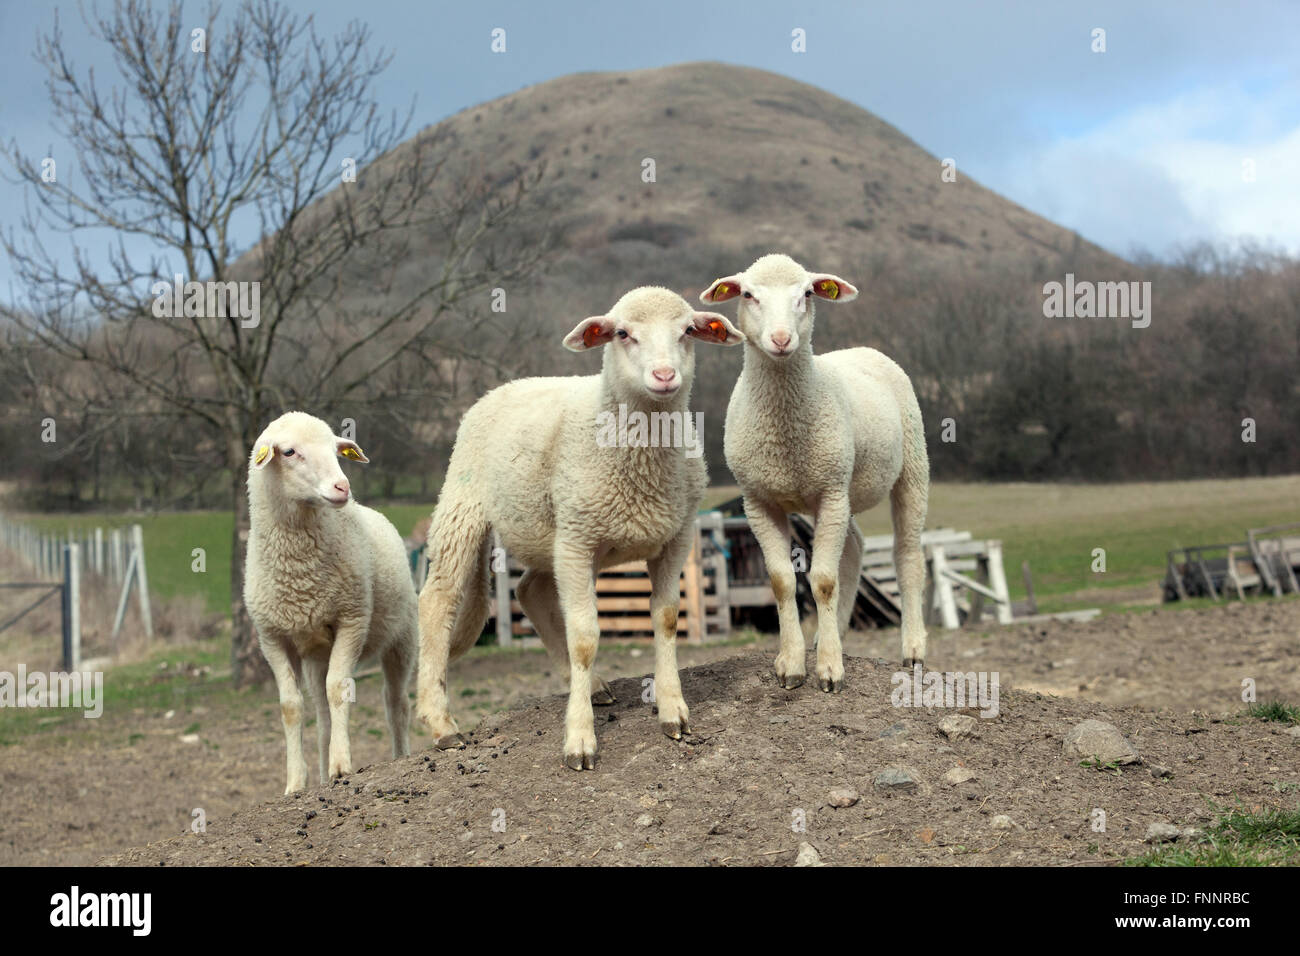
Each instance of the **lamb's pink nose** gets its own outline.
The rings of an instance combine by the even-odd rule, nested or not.
[[[333,488],[341,494],[347,496],[350,492],[350,484],[347,479],[343,479],[334,483]]]
[[[771,338],[772,344],[777,348],[783,350],[789,346],[791,339],[790,334],[785,331],[778,331],[771,334]]]
[[[675,369],[671,367],[655,369],[652,374],[654,378],[663,382],[671,382],[677,374]]]

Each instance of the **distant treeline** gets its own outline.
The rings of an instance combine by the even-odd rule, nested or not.
[[[818,351],[865,344],[886,351],[911,375],[921,399],[934,477],[951,480],[1146,480],[1300,472],[1300,262],[1250,247],[1228,253],[1198,246],[1172,262],[1137,261],[1117,276],[1114,265],[1076,261],[1049,252],[1035,263],[990,263],[976,274],[922,273],[883,256],[844,273],[863,290],[857,303],[819,308],[814,343]],[[226,507],[226,488],[218,439],[197,420],[120,389],[115,390],[5,329],[0,364],[0,475],[23,506],[56,509],[95,507]],[[554,326],[523,352],[513,335],[502,335],[503,362],[463,369],[454,388],[439,369],[436,389],[424,380],[420,362],[397,370],[349,408],[308,408],[339,424],[349,417],[373,464],[355,470],[362,498],[435,499],[461,411],[493,383],[518,374],[570,374],[595,371],[598,359],[566,355],[557,340],[575,321],[572,277],[586,276],[583,307],[643,282],[665,282],[664,273],[706,281],[741,268],[766,248],[724,253],[679,245],[667,251],[634,237],[570,257],[512,301],[525,303],[533,323]],[[1150,325],[1140,329],[1123,317],[1051,318],[1044,315],[1044,283],[1065,281],[1068,273],[1078,282],[1150,282]],[[707,458],[714,483],[731,483],[722,450],[722,424],[741,349],[700,352],[692,407],[704,413]]]

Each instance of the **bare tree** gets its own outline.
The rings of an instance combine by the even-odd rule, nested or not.
[[[542,168],[498,170],[456,156],[453,143],[428,130],[405,143],[408,120],[380,111],[371,87],[390,59],[369,49],[369,30],[355,22],[328,39],[274,0],[245,0],[228,23],[210,6],[199,29],[177,1],[160,13],[141,0],[119,0],[109,15],[82,15],[89,33],[110,48],[120,81],[109,90],[70,63],[58,24],[37,42],[36,60],[47,68],[52,111],[59,132],[74,148],[50,178],[47,165],[12,142],[2,149],[8,164],[33,200],[21,225],[0,240],[12,260],[24,295],[4,312],[33,341],[62,358],[96,368],[103,402],[124,401],[200,425],[218,448],[235,517],[231,569],[233,675],[236,686],[266,678],[266,671],[241,597],[248,515],[244,478],[250,447],[269,416],[294,404],[334,409],[366,400],[371,383],[400,359],[446,370],[483,347],[496,355],[502,343],[474,332],[497,320],[486,307],[490,289],[529,276],[545,252],[545,238],[503,228],[529,202]],[[173,273],[187,281],[222,284],[167,315]],[[114,237],[106,266],[86,254],[85,235]],[[45,245],[49,233],[70,234],[72,269]],[[258,294],[257,316],[235,309],[235,282],[248,283],[246,306]],[[236,240],[256,224],[259,240],[245,251]],[[66,173],[75,158],[79,177]]]

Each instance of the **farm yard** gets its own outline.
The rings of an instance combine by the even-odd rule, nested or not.
[[[10,905],[22,930],[109,928],[192,942],[194,899],[254,898],[293,865],[307,897],[333,898],[341,868],[363,866],[389,910],[419,906],[420,885],[390,867],[918,867],[953,924],[985,925],[1014,898],[1020,935],[1076,929],[1251,927],[1287,905],[1278,877],[1300,863],[1300,214],[1289,171],[1300,124],[1292,62],[1300,7],[1266,0],[1248,17],[1202,0],[1114,6],[1093,24],[1048,4],[998,12],[946,0],[814,17],[786,2],[563,8],[420,3],[350,4],[107,0],[71,11],[15,3],[0,8],[7,135],[0,151],[0,642],[0,867],[32,867]],[[285,930],[301,946],[335,922],[306,919]],[[695,899],[688,873],[672,874],[679,899]]]
[[[891,707],[891,675],[897,671],[897,629],[854,631],[845,641],[850,680],[843,696],[777,688],[770,674],[777,638],[741,626],[725,641],[678,647],[693,733],[679,744],[659,735],[640,690],[653,656],[646,640],[602,641],[596,667],[615,687],[618,703],[597,711],[601,756],[595,775],[575,776],[558,761],[566,679],[539,647],[496,648],[491,637],[451,668],[449,692],[463,731],[478,727],[465,751],[433,752],[424,728],[415,725],[411,757],[391,763],[377,671],[360,676],[352,724],[358,771],[348,783],[282,798],[284,749],[273,688],[238,692],[231,687],[227,644],[220,635],[195,641],[175,631],[155,646],[137,645],[106,673],[105,715],[95,721],[44,710],[0,710],[0,756],[10,810],[0,822],[0,864],[109,863],[665,863],[786,864],[806,841],[829,863],[1116,864],[1164,851],[1142,841],[1152,822],[1205,829],[1231,813],[1293,813],[1300,786],[1300,744],[1289,723],[1248,716],[1241,679],[1254,679],[1258,701],[1300,702],[1294,651],[1300,604],[1294,597],[1159,604],[1165,547],[1231,536],[1245,524],[1277,522],[1294,513],[1300,480],[1283,478],[1110,487],[936,485],[933,521],[1002,537],[1009,567],[1030,559],[1041,607],[1101,606],[1104,615],[1086,623],[1055,621],[931,631],[930,667],[1000,674],[1002,711],[972,739],[948,740],[936,728],[946,712]],[[193,599],[222,576],[190,572],[190,547],[224,540],[218,514],[143,517],[151,580],[158,579],[156,617],[177,613],[181,630],[220,621],[216,612],[194,619]],[[1115,723],[1142,756],[1142,764],[1099,770],[1062,756],[1062,738],[1088,717]],[[0,669],[57,661],[56,617],[44,620],[46,656],[38,634],[0,636]],[[778,767],[783,786],[746,793],[734,786],[738,765],[757,778]],[[914,790],[879,789],[874,776],[887,767],[902,767],[918,781]],[[1289,846],[1235,851],[1229,838],[1222,852],[1277,862]],[[833,788],[858,791],[853,807],[825,807]],[[1108,548],[1107,574],[1089,571],[1094,546]],[[424,511],[403,505],[388,512],[404,528]],[[1090,830],[1094,807],[1109,815],[1105,834]],[[189,832],[196,807],[206,815],[206,835]],[[490,829],[498,806],[507,813],[505,834]],[[880,513],[860,518],[867,534],[879,530]],[[795,810],[807,813],[806,833],[789,825]],[[976,775],[960,785],[943,782],[955,770]],[[559,811],[577,799],[591,816]],[[45,518],[56,527],[97,518]],[[1000,814],[1014,821],[1009,831],[992,828]],[[706,507],[729,493],[712,489]]]

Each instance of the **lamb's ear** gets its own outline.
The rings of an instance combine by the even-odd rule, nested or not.
[[[348,439],[336,438],[336,450],[338,455],[345,458],[367,464],[369,460],[356,442]]]
[[[251,464],[254,469],[260,470],[266,467],[280,451],[279,445],[264,439],[256,445],[250,457]]]
[[[605,345],[613,339],[615,324],[608,316],[593,316],[582,321],[563,339],[563,345],[571,351],[579,352]]]
[[[708,303],[716,303],[728,300],[741,294],[741,285],[739,276],[734,275],[717,279],[700,295],[701,301]]]
[[[713,312],[693,312],[693,326],[688,330],[692,336],[700,341],[730,346],[740,344],[746,341],[746,336],[723,316]]]
[[[857,297],[858,291],[856,287],[839,277],[829,274],[815,274],[811,276],[813,294],[824,299],[841,302],[847,302]]]

